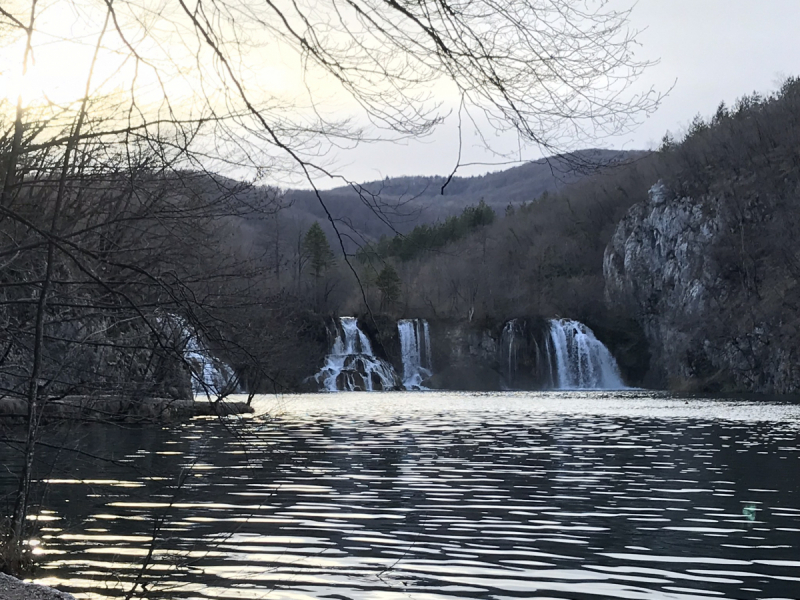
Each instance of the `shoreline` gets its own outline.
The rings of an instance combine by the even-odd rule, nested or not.
[[[71,594],[57,590],[53,588],[33,583],[25,582],[12,576],[0,572],[0,597],[4,600],[77,600]]]
[[[71,395],[66,397],[45,399],[42,406],[42,418],[47,421],[116,422],[137,423],[160,423],[188,419],[199,416],[225,416],[251,414],[255,411],[244,402],[213,401],[188,399],[160,398],[147,397],[134,399],[115,396],[101,396]],[[0,399],[0,420],[21,421],[27,417],[27,402],[25,398],[8,396]]]

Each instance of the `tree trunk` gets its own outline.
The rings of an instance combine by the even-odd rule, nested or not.
[[[29,501],[36,442],[36,435],[40,417],[39,402],[39,382],[42,369],[42,360],[44,341],[44,332],[48,293],[52,278],[56,247],[55,236],[61,211],[67,191],[67,182],[68,176],[73,167],[71,163],[72,156],[78,144],[87,108],[92,76],[101,42],[109,22],[110,14],[109,10],[95,49],[94,57],[87,78],[84,98],[65,150],[53,212],[47,237],[47,252],[44,274],[37,303],[35,322],[33,356],[27,395],[28,405],[24,463],[20,476],[12,519],[11,536],[11,546],[21,550]]]

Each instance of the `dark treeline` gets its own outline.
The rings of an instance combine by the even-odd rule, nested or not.
[[[530,203],[546,192],[552,193],[593,173],[599,168],[626,161],[644,154],[640,152],[588,149],[535,161],[505,170],[478,176],[431,177],[415,176],[394,177],[367,183],[356,188],[342,187],[320,192],[325,208],[312,191],[288,190],[284,199],[289,208],[283,213],[284,223],[296,223],[306,228],[318,220],[328,236],[333,237],[335,232],[328,222],[328,211],[345,237],[345,246],[348,252],[355,252],[361,246],[385,236],[392,239],[397,233],[408,235],[416,226],[438,224],[458,214],[468,206],[477,206],[481,201],[500,215],[509,204]]]
[[[418,225],[409,233],[405,235],[396,235],[392,237],[382,236],[378,242],[373,244],[368,244],[358,250],[357,257],[362,264],[376,260],[383,260],[389,258],[396,258],[402,261],[407,261],[431,251],[437,250],[462,239],[470,233],[479,228],[491,224],[495,219],[495,211],[482,200],[475,206],[468,206],[459,215],[449,217],[442,222],[435,223],[431,225]]]
[[[397,271],[402,282],[402,292],[390,309],[398,314],[431,318],[465,318],[469,316],[502,319],[525,314],[568,315],[592,320],[603,308],[602,260],[605,247],[619,221],[631,205],[646,196],[647,190],[660,176],[658,163],[654,156],[641,153],[627,164],[613,167],[571,185],[561,193],[545,193],[530,202],[503,203],[504,210],[499,216],[485,203],[469,207],[460,214],[435,224],[418,226],[408,234],[382,238],[375,244],[366,245],[357,253],[362,279],[378,303],[380,292],[375,286],[373,274],[390,265]],[[342,297],[343,308],[357,312],[365,310],[354,288],[351,296]]]
[[[544,192],[532,201],[511,202],[495,196],[432,224],[420,224],[407,233],[360,243],[360,250],[345,257],[325,221],[299,221],[282,194],[268,188],[254,188],[219,178],[145,166],[138,172],[113,168],[112,159],[70,175],[70,199],[57,219],[59,234],[72,246],[58,246],[60,274],[53,278],[49,322],[53,356],[62,355],[57,345],[83,340],[80,352],[105,356],[122,350],[150,355],[166,344],[149,330],[155,314],[174,313],[182,317],[259,389],[292,389],[300,372],[313,372],[319,340],[325,339],[324,315],[381,311],[394,315],[444,319],[483,318],[498,322],[518,315],[567,316],[578,319],[625,343],[640,343],[640,334],[632,308],[609,306],[604,295],[603,254],[621,220],[632,205],[646,200],[650,188],[660,180],[678,196],[724,195],[730,225],[715,251],[727,277],[738,281],[737,306],[754,306],[751,300],[783,307],[793,296],[781,293],[800,262],[789,236],[797,229],[797,212],[792,210],[798,157],[796,134],[798,83],[791,79],[771,97],[747,96],[730,108],[722,106],[708,121],[698,117],[680,140],[667,135],[658,152],[629,154],[628,162],[611,166],[554,192]],[[24,352],[31,352],[35,305],[52,211],[41,198],[55,198],[53,173],[41,167],[14,190],[14,215],[5,214],[8,264],[3,273],[7,339],[2,367],[6,389],[12,388],[15,372],[23,382]],[[129,357],[111,364],[139,371],[112,376],[134,387],[153,380],[153,373]],[[76,379],[54,359],[52,389],[63,379],[63,390]],[[95,386],[99,389],[110,383],[104,374]],[[119,335],[136,331],[137,343]],[[155,369],[155,358],[143,362]]]

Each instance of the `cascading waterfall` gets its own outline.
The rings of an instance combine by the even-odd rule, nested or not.
[[[518,365],[519,353],[519,341],[520,327],[517,319],[510,319],[504,326],[501,336],[501,350],[504,359],[506,387],[511,388],[513,385]]]
[[[405,389],[410,390],[427,389],[422,386],[422,381],[426,379],[432,375],[432,357],[428,322],[423,319],[401,319],[397,324],[401,347],[403,370],[403,385]]]
[[[188,366],[190,371],[192,391],[194,395],[204,395],[210,398],[242,391],[234,371],[228,364],[214,356],[202,340],[194,327],[190,326],[183,317],[173,314],[158,316],[156,321],[161,331],[170,343],[174,343],[182,353],[184,361]]]
[[[598,340],[587,326],[580,322],[568,319],[550,320],[550,337],[552,354],[555,358],[558,389],[625,389],[616,361],[607,348]]]
[[[551,348],[550,338],[549,336],[545,338],[545,356],[547,360],[548,379],[550,388],[556,387],[555,379],[554,375],[553,356],[553,352]]]
[[[618,366],[610,352],[585,324],[570,319],[546,320],[536,317],[510,319],[504,325],[497,349],[495,366],[500,372],[503,389],[624,389]],[[389,363],[376,355],[369,337],[361,330],[356,317],[340,317],[334,324],[332,347],[321,370],[312,378],[322,391],[350,391],[413,390],[428,389],[422,385],[432,374],[431,339],[428,322],[423,319],[404,319],[397,322],[403,370],[399,375]]]
[[[181,351],[184,361],[189,366],[192,391],[194,395],[205,395],[210,398],[224,394],[240,392],[241,388],[234,371],[229,365],[215,357],[203,342],[194,327],[190,326],[184,317],[174,314],[167,314],[156,317],[156,322],[161,333],[166,337],[165,343],[175,344],[177,350]]]
[[[327,357],[325,365],[314,378],[324,391],[375,391],[395,389],[399,387],[398,377],[391,365],[385,361],[375,356],[369,338],[359,329],[357,319],[353,317],[340,317],[336,336],[330,353]]]
[[[208,350],[195,334],[184,328],[185,341],[184,352],[184,359],[189,363],[192,377],[192,390],[195,395],[217,396],[223,393],[232,393],[238,391],[238,386],[233,368],[212,356]]]

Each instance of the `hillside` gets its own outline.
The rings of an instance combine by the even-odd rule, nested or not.
[[[643,152],[591,149],[539,160],[505,170],[472,177],[454,177],[445,185],[447,177],[399,177],[365,183],[358,192],[354,187],[341,187],[321,192],[322,199],[342,230],[370,240],[397,232],[406,233],[419,224],[435,222],[459,213],[467,206],[476,205],[482,200],[499,214],[503,214],[509,205],[515,206],[533,201],[546,192],[553,193],[602,169],[642,156]],[[291,190],[286,193],[285,200],[290,206],[284,215],[288,220],[307,224],[319,219],[330,234],[334,232],[326,224],[328,219],[317,197],[311,191]]]
[[[800,230],[800,79],[788,79],[779,91],[767,97],[755,94],[741,99],[731,108],[721,105],[711,120],[696,119],[681,143],[665,143],[660,153],[662,166],[660,181],[622,220],[605,255],[606,292],[613,304],[634,315],[643,328],[654,357],[654,383],[676,387],[711,391],[732,390],[787,394],[800,390],[800,316],[800,253],[796,244]]]
[[[512,318],[574,318],[586,323],[613,349],[628,383],[660,388],[795,394],[800,387],[799,351],[800,259],[796,241],[800,235],[800,152],[800,79],[789,79],[774,95],[745,97],[729,108],[722,104],[710,120],[696,119],[681,140],[666,137],[660,150],[622,166],[571,183],[535,202],[501,212],[448,244],[419,244],[421,252],[379,252],[362,266],[368,302],[399,317],[488,323],[495,327]],[[342,314],[366,313],[360,291],[352,283],[348,297],[341,293],[335,308]],[[397,272],[399,293],[379,284],[378,273]]]

